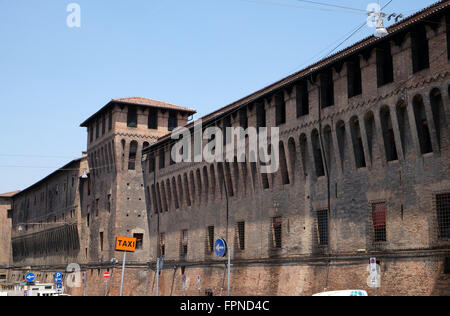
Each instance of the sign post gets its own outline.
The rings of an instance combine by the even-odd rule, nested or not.
[[[108,296],[108,281],[111,276],[111,273],[109,272],[105,272],[103,275],[106,281],[105,284],[105,296]]]
[[[215,255],[221,258],[225,257],[226,254],[228,254],[228,262],[227,267],[228,265],[228,286],[227,284],[228,290],[228,296],[230,296],[230,286],[231,276],[230,271],[231,261],[231,257],[230,252],[227,246],[227,242],[223,239],[217,239],[215,245]]]
[[[377,263],[376,258],[370,258],[369,270],[370,274],[369,279],[369,286],[375,289],[375,296],[378,296],[378,289],[380,286],[380,274],[379,267]]]
[[[120,292],[120,296],[123,296],[123,289],[125,272],[126,262],[126,256],[127,252],[135,252],[136,248],[136,242],[137,242],[136,238],[118,237],[117,236],[116,243],[116,251],[122,251],[124,252],[123,261]]]

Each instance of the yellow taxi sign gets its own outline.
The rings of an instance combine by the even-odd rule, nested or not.
[[[136,238],[132,238],[122,237],[118,236],[116,239],[116,250],[119,251],[135,252],[136,248],[136,244],[137,240]]]

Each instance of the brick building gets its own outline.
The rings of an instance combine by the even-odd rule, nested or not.
[[[233,142],[225,140],[226,150],[234,153],[234,158],[222,162],[172,163],[170,157],[174,142],[168,134],[145,150],[144,179],[148,194],[147,206],[150,217],[150,258],[153,263],[159,255],[164,257],[166,267],[161,276],[161,292],[166,295],[181,294],[181,275],[188,276],[188,293],[197,294],[197,275],[214,293],[222,294],[226,282],[224,261],[214,256],[214,240],[225,237],[232,254],[232,293],[238,295],[308,295],[328,289],[368,288],[366,281],[369,275],[367,268],[370,257],[376,257],[381,267],[382,277],[381,295],[405,294],[422,295],[450,293],[448,277],[450,249],[450,101],[449,97],[450,21],[447,1],[443,1],[391,27],[388,36],[380,39],[368,38],[314,65],[202,118],[203,126],[232,127],[280,127],[280,141],[273,150],[279,150],[280,166],[276,174],[262,174],[260,163],[250,162],[250,150],[246,147],[246,163],[238,162]],[[210,136],[203,143],[215,142],[220,147],[220,136]],[[194,129],[193,123],[186,128]]]
[[[19,192],[19,191],[2,194],[0,194],[0,285],[4,285],[7,283],[8,275],[8,268],[10,264],[11,256],[11,237],[12,215],[12,197]]]
[[[305,69],[210,114],[202,118],[203,126],[232,127],[280,127],[280,140],[271,151],[280,153],[280,168],[276,174],[262,174],[260,162],[250,162],[250,153],[246,149],[246,161],[173,163],[170,153],[173,143],[169,133],[178,127],[195,128],[189,117],[196,113],[192,109],[144,98],[114,99],[80,125],[88,130],[86,153],[20,193],[0,196],[1,242],[6,243],[11,233],[11,252],[6,246],[0,257],[0,282],[3,273],[9,283],[22,281],[26,272],[34,271],[39,282],[52,282],[53,272],[63,272],[70,263],[78,263],[84,275],[83,287],[65,289],[74,295],[118,295],[121,267],[111,262],[112,258],[123,259],[114,249],[115,237],[119,235],[138,238],[138,250],[128,257],[125,295],[155,295],[156,258],[163,255],[165,264],[160,279],[160,294],[183,295],[181,277],[187,275],[186,294],[198,295],[196,278],[200,275],[203,291],[208,288],[216,295],[225,294],[226,280],[225,261],[214,256],[213,243],[218,238],[226,238],[232,254],[232,295],[310,295],[324,290],[366,289],[368,258],[377,257],[382,273],[381,295],[449,295],[450,217],[450,87],[449,83],[450,35],[449,1],[442,1],[392,26],[387,37],[379,39],[370,37]],[[107,287],[101,274],[106,271],[112,272],[112,278]],[[226,138],[217,140],[234,153]]]

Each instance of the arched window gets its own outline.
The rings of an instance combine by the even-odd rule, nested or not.
[[[402,149],[405,156],[411,148],[411,141],[412,143],[411,137],[411,133],[409,121],[408,116],[406,103],[402,101],[401,101],[397,104],[396,109],[397,119],[398,121],[401,140],[402,144]]]
[[[440,90],[436,88],[431,91],[430,96],[431,107],[433,116],[434,126],[435,124],[436,134],[437,138],[439,147],[441,147],[442,137],[442,129],[446,126],[445,121],[445,115],[443,107],[443,103],[442,96]]]
[[[343,121],[339,121],[336,126],[336,133],[338,145],[339,154],[341,159],[341,166],[343,173],[345,168],[347,156],[347,150],[346,148],[347,144],[346,129],[345,124]]]
[[[371,161],[373,160],[373,151],[375,132],[375,125],[374,116],[373,114],[370,110],[369,112],[365,114],[364,121],[367,139],[368,144],[368,148]]]
[[[422,154],[431,153],[433,150],[431,140],[429,127],[422,96],[418,95],[413,98],[413,106],[419,140],[421,152]]]
[[[175,209],[179,209],[180,208],[179,201],[178,192],[175,177],[173,177],[172,180],[172,193],[174,201],[175,207]]]
[[[289,174],[288,171],[286,157],[285,150],[283,142],[281,142],[279,143],[280,163],[280,170],[281,174],[282,182],[283,185],[290,184]]]
[[[351,132],[353,145],[353,149],[355,157],[356,167],[358,168],[362,168],[366,167],[366,161],[364,153],[363,141],[362,140],[361,131],[359,121],[357,117],[353,117],[350,122],[351,122]]]
[[[320,146],[319,135],[317,129],[312,130],[311,138],[313,149],[313,153],[317,177],[320,177],[325,176],[325,171],[323,162],[322,151]]]
[[[331,173],[332,168],[334,159],[333,160],[333,155],[334,151],[332,137],[332,130],[331,128],[328,124],[324,129],[323,133],[324,145],[324,149],[325,153],[324,154],[328,168],[329,172]]]
[[[183,188],[183,184],[181,175],[178,175],[178,189],[180,209],[181,207],[182,209],[184,201],[183,196],[184,192]]]
[[[290,164],[292,174],[292,178],[294,178],[296,170],[296,161],[297,157],[296,156],[296,149],[295,140],[292,138],[291,137],[288,141],[288,148]]]
[[[194,175],[193,171],[191,171],[190,174],[190,179],[189,186],[191,194],[192,200],[192,204],[195,204],[196,191]]]
[[[208,169],[205,165],[203,168],[203,181],[204,185],[203,185],[205,193],[204,195],[205,197],[205,205],[208,201],[209,197],[209,182],[208,173]]]
[[[388,162],[398,160],[397,148],[396,147],[395,136],[392,124],[389,107],[385,106],[380,110],[380,117],[384,143],[385,146],[386,158]]]
[[[203,194],[202,182],[200,169],[197,169],[196,172],[196,177],[198,189],[198,204],[200,205],[202,201],[202,192]]]
[[[216,197],[216,182],[215,173],[214,164],[211,164],[210,168],[211,190],[213,202]]]
[[[305,177],[308,175],[308,171],[310,167],[309,162],[308,147],[307,142],[307,138],[305,134],[302,134],[300,137],[300,146],[301,156],[303,168],[304,175]]]
[[[130,144],[129,154],[128,169],[129,170],[135,170],[136,164],[136,158],[138,146],[138,144],[136,141],[132,141]]]

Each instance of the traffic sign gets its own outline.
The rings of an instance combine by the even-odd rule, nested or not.
[[[105,279],[109,279],[111,277],[111,273],[109,272],[105,272],[103,276],[104,276]]]
[[[224,257],[226,255],[227,251],[227,244],[225,240],[223,239],[217,239],[215,243],[215,252],[216,256],[220,257]]]
[[[62,290],[63,288],[63,284],[62,283],[58,283],[56,286],[57,291],[58,290]]]
[[[57,272],[56,272],[54,276],[55,282],[56,283],[62,283],[63,277],[63,273]]]
[[[116,250],[119,251],[135,252],[136,248],[136,244],[137,240],[136,238],[132,238],[122,237],[118,236],[116,240]]]
[[[25,280],[29,283],[31,283],[35,281],[35,275],[32,273],[28,273],[27,275],[26,273]]]
[[[187,278],[186,275],[183,275],[182,278],[182,282],[186,282]]]

